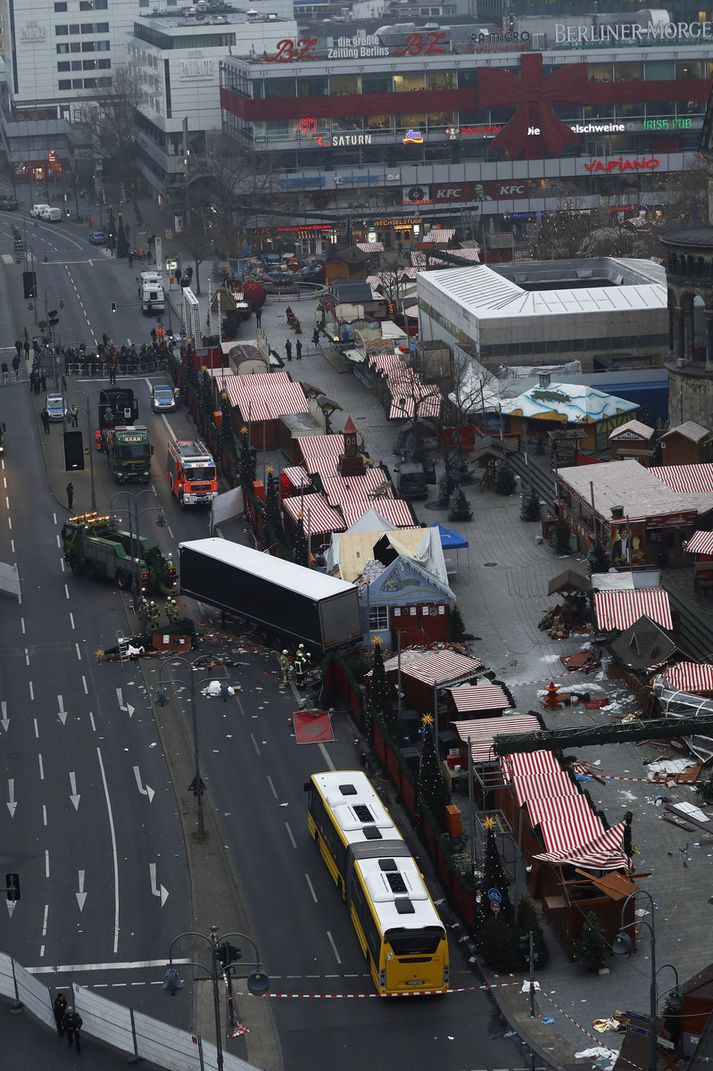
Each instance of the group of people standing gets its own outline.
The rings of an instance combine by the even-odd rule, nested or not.
[[[73,1006],[69,1006],[64,996],[61,992],[54,1001],[53,1010],[58,1036],[66,1035],[70,1049],[74,1043],[77,1053],[81,1052],[80,1043],[80,1035],[83,1024],[83,1020]]]
[[[294,675],[297,686],[302,686],[309,667],[311,656],[302,643],[300,643],[292,660],[289,651],[286,649],[282,651],[279,660],[282,675],[281,686],[286,687],[289,683],[291,675]]]

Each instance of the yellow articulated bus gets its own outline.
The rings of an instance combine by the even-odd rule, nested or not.
[[[367,777],[360,771],[337,771],[313,774],[305,786],[308,796],[308,829],[347,905],[364,957],[368,959],[373,979],[380,995],[442,993],[447,991],[449,982],[449,957],[446,931],[426,887],[423,878],[400,833]]]

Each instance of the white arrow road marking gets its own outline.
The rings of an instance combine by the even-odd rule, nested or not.
[[[67,713],[64,709],[63,700],[63,696],[58,694],[57,698],[58,704],[58,715],[60,720],[63,725],[66,723]]]
[[[76,773],[72,771],[69,772],[70,788],[70,798],[76,812],[78,809],[81,796],[77,793],[76,780]]]
[[[130,703],[125,704],[123,697],[123,689],[117,686],[116,693],[120,710],[128,713],[131,719],[135,709]]]
[[[147,783],[145,787],[143,785],[139,766],[134,766],[133,769],[137,786],[139,793],[148,797],[149,804],[154,799],[155,792]]]
[[[10,918],[12,918],[16,905],[16,901],[6,901],[6,904]]]
[[[160,897],[161,905],[163,907],[169,895],[168,891],[161,883],[160,888],[157,884],[156,865],[155,863],[150,863],[149,865],[151,885],[151,891],[154,896]]]
[[[82,912],[86,901],[87,894],[84,890],[85,880],[85,870],[78,870],[78,892],[75,893],[80,912]]]
[[[2,724],[3,730],[7,733],[10,724],[10,720],[7,716],[7,704],[4,700],[0,704],[2,715],[0,719],[0,724]]]
[[[9,798],[6,805],[10,813],[11,817],[14,817],[17,805],[14,798],[14,789],[15,783],[14,779],[8,779],[8,794]]]

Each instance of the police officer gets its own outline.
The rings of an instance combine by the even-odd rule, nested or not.
[[[65,996],[60,992],[55,999],[53,1006],[53,1013],[58,1035],[62,1037],[64,1026],[64,1018],[67,1008],[67,1002]]]
[[[289,683],[290,670],[291,666],[288,649],[282,651],[279,660],[282,675],[281,687],[286,687]]]

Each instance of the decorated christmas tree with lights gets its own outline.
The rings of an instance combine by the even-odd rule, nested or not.
[[[265,519],[269,537],[271,541],[280,543],[284,541],[284,532],[281,518],[278,486],[272,469],[268,466],[267,471],[265,506]]]
[[[493,908],[486,904],[486,909],[497,915],[502,922],[509,924],[512,920],[513,912],[508,889],[509,885],[498,850],[495,832],[496,824],[494,819],[488,815],[483,822],[486,834],[483,887],[485,896],[490,905],[497,904],[497,908]]]
[[[292,549],[294,562],[302,566],[307,567],[309,563],[308,545],[304,527],[303,516],[300,514],[298,518],[295,530]]]
[[[366,706],[367,730],[367,735],[370,739],[373,728],[374,721],[380,721],[389,729],[393,728],[396,721],[396,716],[391,699],[386,678],[381,641],[381,637],[377,635],[373,638],[372,645],[373,655],[372,670]]]
[[[418,791],[419,801],[424,804],[433,816],[440,829],[445,829],[446,821],[446,806],[451,802],[450,791],[441,771],[434,735],[433,715],[426,713],[421,720],[425,730],[424,741],[419,770],[418,785]]]

